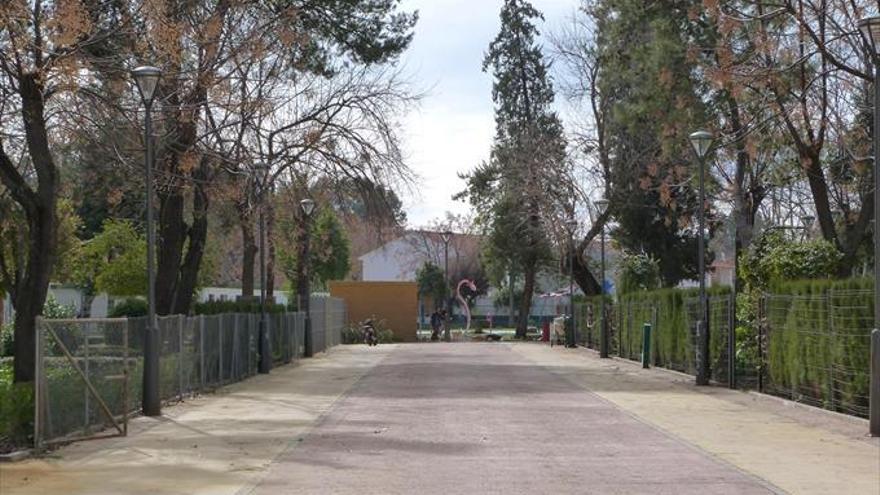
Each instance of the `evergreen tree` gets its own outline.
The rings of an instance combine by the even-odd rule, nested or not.
[[[548,65],[536,40],[539,33],[534,21],[544,18],[527,0],[505,0],[501,13],[501,30],[491,44],[484,60],[483,71],[491,71],[494,77],[492,96],[495,106],[496,133],[490,160],[467,176],[468,188],[461,196],[466,196],[479,212],[478,221],[487,234],[486,257],[490,262],[489,272],[501,274],[515,269],[524,275],[523,293],[519,303],[520,319],[517,323],[517,337],[524,337],[538,270],[550,259],[550,248],[543,218],[548,218],[552,199],[560,196],[556,190],[565,171],[565,145],[562,123],[551,107],[554,99],[554,92],[548,72]]]
[[[687,136],[705,123],[704,106],[699,97],[693,75],[694,65],[688,56],[687,22],[689,12],[696,2],[692,0],[646,3],[640,0],[598,0],[590,10],[595,21],[599,68],[598,83],[610,109],[606,124],[611,174],[611,202],[618,225],[613,234],[625,251],[644,253],[659,261],[663,283],[669,286],[696,275],[696,213],[699,206],[696,191],[698,170]]]

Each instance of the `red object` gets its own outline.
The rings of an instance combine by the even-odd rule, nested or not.
[[[550,338],[550,322],[548,321],[544,321],[542,325],[542,332],[541,341],[544,342],[549,342]]]

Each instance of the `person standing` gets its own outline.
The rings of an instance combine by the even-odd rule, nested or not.
[[[442,325],[442,319],[440,313],[436,310],[431,314],[430,321],[432,329],[431,341],[438,341],[439,339],[440,330]]]

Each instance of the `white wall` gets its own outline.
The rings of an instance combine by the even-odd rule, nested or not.
[[[403,239],[397,239],[386,244],[382,247],[361,257],[363,265],[363,281],[415,281],[418,269],[428,260],[427,256],[414,250],[411,244]]]
[[[242,293],[240,288],[207,287],[200,290],[197,299],[199,302],[218,301],[235,301]],[[276,304],[288,305],[288,293],[284,291],[275,291],[274,298]],[[255,296],[259,296],[259,288],[255,288]]]

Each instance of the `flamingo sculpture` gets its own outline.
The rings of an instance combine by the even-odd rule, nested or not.
[[[464,309],[466,316],[466,326],[465,330],[469,330],[471,321],[471,315],[469,307],[466,301],[462,295],[461,290],[462,286],[466,286],[472,291],[476,292],[477,288],[475,284],[472,280],[466,279],[462,279],[457,286],[456,293],[457,298],[461,304]]]

